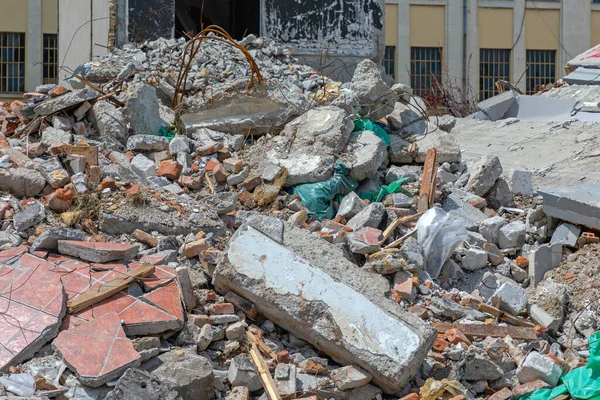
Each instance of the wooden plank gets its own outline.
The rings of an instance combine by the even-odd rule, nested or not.
[[[513,325],[517,326],[532,327],[530,328],[536,327],[534,323],[527,321],[523,319],[507,313],[497,308],[487,304],[483,303],[479,303],[477,306],[478,309],[483,312],[488,313],[500,319]]]
[[[435,194],[438,163],[437,162],[437,150],[433,148],[427,151],[422,182],[417,206],[418,212],[424,212],[433,206],[433,202]]]
[[[396,218],[386,229],[383,233],[383,239],[379,242],[381,247],[397,227],[407,222],[409,222],[422,216],[424,212],[420,212],[415,214]]]
[[[505,326],[478,324],[469,324],[433,323],[433,325],[439,333],[444,333],[448,330],[453,329],[457,329],[468,337],[487,337],[502,338],[509,336],[517,340],[536,340],[537,336],[534,328],[528,327]]]
[[[277,362],[278,360],[277,354],[272,350],[261,340],[255,336],[250,332],[247,331],[246,334],[247,340],[252,344],[256,345],[261,351],[264,354],[270,358]]]
[[[257,344],[252,344],[250,352],[250,358],[253,364],[259,375],[259,378],[267,396],[269,400],[281,400],[281,396],[279,394],[274,381],[270,373],[267,365],[265,361],[258,350]]]
[[[140,267],[120,277],[114,279],[98,287],[91,289],[67,302],[67,309],[70,314],[76,313],[101,301],[106,299],[115,294],[127,288],[133,282],[139,279],[147,277],[151,275],[155,272],[155,268],[153,264],[145,263]]]

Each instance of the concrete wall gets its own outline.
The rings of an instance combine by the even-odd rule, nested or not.
[[[336,79],[346,80],[350,78],[356,64],[366,57],[380,63],[383,59],[385,43],[384,24],[385,5],[383,0],[331,0],[324,3],[311,0],[262,0],[262,34],[275,40],[281,45],[290,48],[299,59],[316,68],[324,68],[324,72]],[[321,63],[321,54],[328,53],[328,59]]]
[[[59,80],[72,75],[69,71],[74,71],[77,66],[91,61],[96,57],[106,54],[108,45],[109,9],[109,0],[59,0],[59,33],[58,38],[60,66],[64,68],[59,71]]]

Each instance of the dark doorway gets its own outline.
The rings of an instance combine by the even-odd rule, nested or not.
[[[239,40],[250,34],[254,34],[258,36],[260,33],[260,0],[176,0],[176,37],[182,37],[184,32],[198,33],[201,29],[201,24],[205,27],[212,25],[219,25],[232,35],[233,38]],[[204,9],[202,13],[203,2],[204,4]]]

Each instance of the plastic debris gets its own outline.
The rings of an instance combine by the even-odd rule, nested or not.
[[[382,124],[366,119],[358,118],[354,120],[354,132],[358,132],[368,130],[374,132],[376,136],[380,138],[384,142],[386,146],[390,146],[390,136],[383,127]]]
[[[5,377],[0,377],[0,384],[4,386],[6,390],[17,395],[21,396],[28,397],[32,396],[35,392],[36,388],[35,381],[31,374],[24,373],[19,374],[15,374]]]
[[[473,397],[459,381],[444,379],[439,381],[429,377],[420,391],[421,400],[436,400],[445,394],[449,394],[455,396],[463,395],[467,399],[473,399]]]

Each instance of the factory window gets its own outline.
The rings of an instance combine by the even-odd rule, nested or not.
[[[5,93],[22,93],[25,89],[25,33],[0,32],[0,92]]]
[[[385,50],[384,63],[385,72],[389,75],[395,80],[395,61],[396,47],[394,46],[386,46]]]
[[[556,55],[556,50],[526,50],[526,58],[528,67],[526,72],[527,84],[526,90],[527,94],[534,94],[538,92],[541,86],[555,81]]]
[[[497,94],[498,94],[496,83],[498,80],[510,81],[510,49],[480,49],[480,102]]]
[[[442,63],[442,49],[435,47],[411,47],[411,85],[415,94],[422,96],[432,88],[435,81],[441,83]]]
[[[43,61],[43,84],[53,84],[58,83],[58,63],[57,59],[58,55],[57,42],[57,34],[44,34]]]

